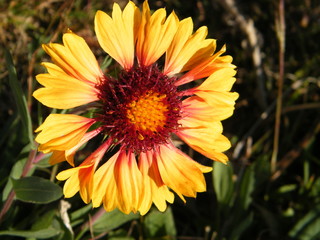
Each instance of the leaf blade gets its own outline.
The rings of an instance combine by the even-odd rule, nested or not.
[[[59,234],[60,231],[57,229],[50,227],[51,228],[32,231],[28,231],[24,230],[18,231],[20,230],[12,230],[0,231],[0,236],[5,235],[21,237],[30,238],[41,238],[45,239],[46,238],[50,238],[55,236]]]
[[[38,177],[24,177],[26,178],[16,179],[18,180],[12,179],[13,185],[13,190],[15,191],[17,199],[23,201],[32,203],[45,204],[59,199],[62,195],[62,190],[59,186],[48,180]]]
[[[35,149],[34,138],[32,128],[32,123],[29,111],[27,106],[27,102],[22,90],[22,88],[18,80],[18,79],[15,67],[10,53],[9,50],[5,49],[5,57],[8,71],[9,75],[9,84],[11,88],[17,107],[18,112],[22,122],[26,130],[29,140],[32,149]]]

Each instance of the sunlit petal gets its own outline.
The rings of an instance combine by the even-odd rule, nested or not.
[[[50,114],[41,126],[36,129],[36,132],[40,132],[35,140],[42,145],[39,146],[39,151],[48,152],[55,150],[63,151],[71,148],[78,144],[81,139],[89,128],[96,120],[88,118],[70,114]]]
[[[140,13],[139,9],[135,6],[133,2],[129,1],[123,12],[121,10],[118,4],[114,2],[113,8],[112,17],[101,11],[98,11],[95,17],[95,29],[97,36],[99,42],[102,48],[124,68],[129,69],[133,66],[134,56],[134,47],[136,35],[137,27],[139,26],[140,18]]]
[[[165,9],[158,9],[151,16],[149,6],[147,0],[143,4],[142,17],[139,30],[138,32],[136,48],[136,53],[138,60],[139,64],[143,66],[148,66],[156,62],[165,52],[168,48],[176,32],[178,25],[179,21],[175,13],[173,11],[166,20],[166,13]]]
[[[157,159],[160,174],[163,181],[167,186],[177,193],[180,198],[185,202],[184,196],[189,197],[196,197],[197,192],[202,192],[206,190],[206,185],[202,170],[205,170],[198,168],[199,164],[194,162],[191,158],[186,155],[176,148],[171,144],[165,145],[159,145],[159,153]],[[204,171],[207,172],[208,168]]]

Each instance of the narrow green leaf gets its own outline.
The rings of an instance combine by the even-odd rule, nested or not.
[[[257,211],[254,213],[262,219],[261,221],[265,223],[264,224],[270,233],[271,236],[279,236],[279,234],[281,230],[281,224],[280,219],[276,213],[274,212],[269,208],[263,205],[261,205],[255,202],[254,207]]]
[[[139,218],[138,214],[129,213],[131,214],[125,214],[116,209],[117,210],[115,210],[111,212],[107,212],[100,217],[95,223],[93,227],[94,232],[102,232],[109,231],[118,227],[125,223]]]
[[[284,185],[280,187],[277,191],[278,193],[282,194],[286,193],[291,192],[297,189],[298,186],[295,184],[286,184],[288,185]]]
[[[253,219],[253,213],[248,214],[250,215],[246,215],[246,217],[233,226],[230,230],[231,231],[230,236],[228,239],[233,240],[241,239],[241,237],[246,230],[252,225]]]
[[[150,238],[154,238],[158,237],[160,238],[166,236],[166,239],[170,239],[170,237],[174,238],[176,235],[176,229],[174,220],[171,208],[167,208],[167,210],[163,213],[156,210],[151,211],[146,217],[144,223],[144,229],[146,233],[146,237]]]
[[[53,237],[59,234],[59,230],[51,227],[50,228],[33,231],[24,231],[14,230],[0,231],[0,236],[6,235],[13,236],[28,238],[40,238],[44,239]]]
[[[46,229],[52,226],[53,220],[57,212],[57,210],[55,209],[48,209],[43,215],[37,216],[37,217],[32,225],[32,226],[31,230],[35,231],[36,230]]]
[[[90,204],[88,204],[83,207],[78,209],[70,214],[70,218],[72,222],[73,222],[78,219],[82,217],[87,217],[89,211],[92,210],[92,205]]]
[[[137,239],[132,236],[128,236],[128,230],[127,232],[124,228],[120,228],[114,231],[109,232],[108,235],[107,239],[110,240],[133,240]]]
[[[251,195],[254,189],[255,180],[254,176],[254,172],[253,165],[248,167],[247,167],[242,178],[240,180],[239,197],[240,205],[243,210],[246,210],[252,201],[252,197]]]
[[[224,206],[230,205],[229,204],[230,200],[232,196],[234,188],[234,183],[232,179],[233,171],[233,170],[231,165],[225,165],[221,163],[217,162],[214,162],[213,167],[213,184],[218,203],[223,205]]]
[[[16,126],[19,120],[17,113],[15,113],[7,119],[2,119],[3,122],[2,123],[3,125],[0,130],[0,137],[1,135],[0,142],[0,147],[6,140],[7,142],[8,136],[9,136],[17,129]]]
[[[318,177],[314,182],[311,187],[310,194],[310,196],[315,197],[316,197],[320,196],[320,177]]]
[[[26,177],[16,180],[12,178],[13,185],[13,189],[16,194],[16,198],[22,201],[41,204],[49,203],[58,199],[62,196],[62,190],[59,186],[48,180],[38,177]]]
[[[136,238],[130,237],[113,237],[109,238],[109,240],[133,240]]]
[[[10,53],[6,48],[5,51],[5,57],[8,71],[9,75],[9,84],[11,88],[17,107],[21,120],[26,130],[32,149],[36,148],[35,147],[34,142],[34,138],[32,128],[32,124],[31,119],[27,105],[26,99],[23,93],[20,83],[19,83],[15,67]]]
[[[289,236],[294,239],[307,240],[315,239],[319,239],[320,235],[320,227],[319,229],[320,223],[320,205],[317,205],[310,211],[299,221],[298,221],[289,233]]]
[[[100,67],[101,67],[102,71],[105,71],[111,64],[113,60],[110,56],[107,56],[102,63]]]

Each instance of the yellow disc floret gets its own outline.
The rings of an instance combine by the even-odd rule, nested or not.
[[[157,129],[164,126],[167,118],[165,113],[169,110],[167,104],[163,101],[167,96],[164,94],[160,94],[150,91],[148,91],[138,99],[134,100],[127,105],[127,117],[131,123],[135,125],[136,130],[139,131],[139,139],[142,140],[145,138],[140,134],[144,131],[148,131],[157,132]]]

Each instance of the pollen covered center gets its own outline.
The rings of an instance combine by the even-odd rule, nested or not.
[[[147,91],[145,94],[134,100],[130,102],[127,106],[127,117],[130,123],[132,123],[140,134],[138,136],[140,140],[144,140],[143,134],[142,136],[140,132],[147,131],[157,132],[158,129],[166,124],[168,108],[167,104],[165,102],[166,95],[157,93],[152,91]]]

